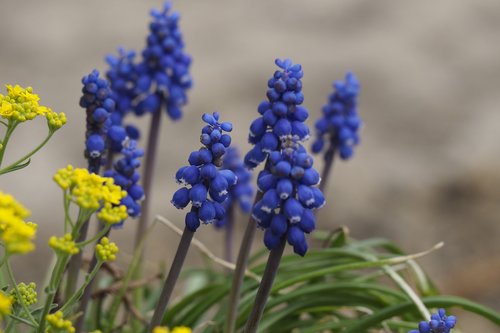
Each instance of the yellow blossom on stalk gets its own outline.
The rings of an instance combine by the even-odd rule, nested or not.
[[[123,198],[127,195],[126,191],[122,190],[120,186],[114,184],[114,180],[108,177],[104,177],[91,173],[87,169],[77,168],[73,168],[70,164],[66,167],[57,171],[53,178],[56,183],[64,190],[69,190],[72,201],[82,208],[92,210],[96,210],[101,207],[112,206],[118,206]],[[117,210],[112,212],[108,209],[103,215],[104,217],[108,213],[119,214],[122,209]],[[121,219],[127,218],[121,214]]]
[[[192,331],[190,328],[183,326],[174,327],[171,331],[167,328],[169,327],[160,326],[158,326],[154,328],[152,333],[192,333]]]
[[[63,126],[66,122],[66,117],[64,113],[56,113],[47,107],[38,105],[39,98],[38,95],[33,93],[33,89],[30,87],[24,88],[18,85],[6,85],[7,93],[6,97],[0,93],[0,117],[9,120],[21,122],[34,119],[35,117],[40,116],[45,117],[47,120],[49,128],[55,130]]]
[[[76,331],[72,324],[73,323],[69,320],[64,320],[62,311],[57,311],[57,312],[47,315],[46,318],[48,324],[47,333],[63,332],[68,333],[73,333]]]
[[[98,219],[103,222],[110,225],[118,223],[124,220],[128,217],[127,209],[125,205],[115,206],[110,205],[112,204],[106,203],[102,209],[101,209],[97,215]]]
[[[13,301],[12,301],[11,297],[10,297],[6,295],[2,292],[0,292],[0,316],[4,316],[9,314],[11,313],[12,305]]]
[[[99,261],[112,261],[116,260],[116,255],[118,251],[119,250],[117,246],[114,242],[110,242],[108,238],[107,237],[103,237],[100,242],[96,245],[95,250],[96,255]]]
[[[28,306],[36,303],[37,301],[36,283],[32,282],[27,285],[24,283],[19,283],[18,285],[18,289],[22,299],[22,302]],[[17,296],[15,289],[10,290],[10,294],[13,303],[18,303]]]
[[[7,252],[11,254],[18,253],[28,253],[34,249],[33,239],[34,239],[36,233],[37,225],[31,222],[25,222],[24,219],[31,213],[19,203],[10,195],[0,192],[0,239],[4,245]]]
[[[49,246],[55,250],[57,252],[61,252],[67,254],[73,255],[78,253],[80,251],[79,250],[72,238],[71,234],[68,233],[68,234],[63,235],[65,236],[59,238],[55,236],[52,236],[49,240]]]

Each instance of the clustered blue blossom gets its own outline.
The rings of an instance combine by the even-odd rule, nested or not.
[[[138,182],[140,178],[138,170],[141,164],[140,159],[144,154],[144,150],[137,146],[137,141],[130,139],[126,139],[121,150],[123,157],[117,160],[113,165],[113,169],[104,171],[104,176],[108,177],[112,177],[117,185],[127,192],[127,196],[121,200],[121,204],[127,206],[127,212],[130,217],[136,217],[140,215],[141,211],[140,201],[144,199],[144,191],[142,187]]]
[[[262,199],[254,205],[252,215],[258,226],[265,229],[264,242],[269,251],[279,246],[282,237],[286,237],[289,243],[297,254],[304,256],[308,248],[305,236],[315,229],[315,216],[313,210],[320,208],[325,205],[325,199],[321,191],[316,186],[320,181],[320,175],[313,167],[313,160],[302,145],[291,138],[283,146],[281,151],[273,151],[270,155],[265,168],[259,173],[257,182],[259,190],[263,192]]]
[[[149,26],[150,32],[147,38],[147,44],[142,53],[142,58],[139,62],[135,62],[135,52],[118,49],[118,56],[110,55],[106,59],[110,67],[108,75],[116,95],[119,113],[113,119],[115,124],[120,124],[123,118],[128,112],[132,111],[139,116],[148,113],[160,112],[163,102],[166,106],[166,110],[171,119],[176,120],[182,116],[182,108],[187,102],[187,96],[186,92],[192,85],[192,80],[189,70],[192,58],[184,50],[183,37],[178,25],[180,17],[178,12],[170,12],[171,2],[166,2],[161,10],[152,10],[151,14],[153,19]],[[130,137],[134,137],[138,132],[135,127],[125,127]]]
[[[245,157],[245,164],[250,168],[254,168],[264,161],[269,153],[280,149],[280,142],[292,138],[303,141],[309,138],[309,128],[304,122],[308,116],[308,110],[300,105],[304,102],[304,97],[302,93],[302,84],[301,79],[304,75],[300,64],[293,64],[290,59],[281,60],[276,58],[275,64],[282,70],[277,70],[268,82],[267,100],[260,103],[257,111],[262,115],[251,123],[250,129],[249,142],[255,146],[249,151]]]
[[[444,309],[439,309],[437,313],[431,315],[431,320],[428,322],[424,321],[420,322],[418,330],[413,330],[408,333],[450,333],[451,329],[455,327],[457,320],[455,316],[446,316],[446,313]]]
[[[325,142],[329,142],[338,153],[341,159],[347,160],[353,155],[355,146],[358,145],[360,140],[358,131],[362,123],[357,111],[357,100],[360,90],[360,85],[358,80],[354,74],[350,72],[345,75],[345,81],[336,81],[333,85],[334,89],[333,93],[329,96],[328,102],[322,108],[323,114],[321,118],[317,120],[315,125],[317,133],[317,137],[312,146],[312,152],[317,153],[322,151],[325,145]]]
[[[252,201],[254,190],[251,181],[251,173],[245,166],[240,156],[238,149],[234,147],[230,147],[227,149],[223,160],[222,169],[230,170],[237,176],[237,183],[229,189],[228,198],[223,203],[227,213],[236,203],[244,213],[250,213],[252,206]],[[229,216],[225,216],[224,218],[215,222],[214,224],[217,228],[221,228],[232,222]]]
[[[202,129],[200,141],[204,146],[197,151],[193,151],[188,158],[189,165],[181,167],[176,174],[177,182],[185,186],[175,192],[171,202],[177,209],[184,209],[190,202],[192,207],[190,212],[186,214],[185,222],[188,229],[195,232],[200,225],[200,221],[205,224],[216,223],[224,218],[226,212],[223,203],[227,198],[231,187],[237,183],[237,178],[234,172],[228,169],[221,169],[223,162],[223,157],[231,143],[231,138],[226,132],[232,132],[232,124],[228,122],[219,122],[220,115],[216,111],[212,115],[204,114],[202,118],[207,125]]]
[[[111,123],[110,115],[114,110],[115,106],[115,102],[111,97],[111,91],[108,82],[102,78],[97,70],[93,70],[90,74],[82,78],[83,87],[82,89],[83,95],[80,100],[80,106],[86,109],[86,130],[85,157],[87,158],[89,166],[89,171],[97,173],[102,162],[102,156],[107,147],[106,142],[106,137],[108,129]]]
[[[135,56],[135,51],[127,51],[122,48],[118,48],[118,56],[108,55],[106,58],[109,68],[106,75],[111,85],[112,97],[116,103],[115,111],[111,115],[111,120],[112,126],[119,126],[113,130],[113,136],[117,138],[111,148],[116,152],[120,151],[121,145],[118,144],[119,138],[125,135],[134,140],[139,140],[140,133],[136,126],[131,124],[123,126],[123,121],[126,115],[130,112],[134,110],[135,105],[135,101],[138,96],[136,89],[136,84],[138,76],[134,62]],[[123,129],[117,129],[121,127]]]

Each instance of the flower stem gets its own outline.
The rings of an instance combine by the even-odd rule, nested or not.
[[[154,314],[150,323],[148,332],[152,331],[153,328],[160,325],[171,296],[180,273],[184,262],[194,234],[194,232],[185,227],[175,256],[163,288],[156,308]]]
[[[52,272],[51,277],[49,284],[45,289],[47,294],[44,306],[40,316],[40,323],[36,332],[39,333],[44,333],[45,331],[46,317],[50,310],[56,293],[61,282],[68,259],[68,254],[58,255],[56,264]]]
[[[2,147],[0,149],[0,166],[1,166],[3,159],[5,151],[6,151],[7,145],[11,136],[13,132],[17,126],[18,122],[14,121],[9,121],[8,126],[3,139],[0,143],[2,144]]]
[[[50,139],[55,132],[50,130],[46,138],[34,149],[29,153],[16,161],[12,163],[8,166],[2,169],[0,169],[0,175],[3,174],[8,173],[13,168],[20,164],[28,159],[41,149]]]
[[[88,270],[88,276],[91,278],[87,280],[83,287],[80,302],[79,310],[78,312],[82,315],[76,320],[75,325],[76,333],[82,332],[85,320],[85,316],[89,301],[90,301],[92,289],[94,278],[97,273],[97,271],[102,264],[103,263],[98,262],[95,249]],[[94,239],[99,238],[99,240],[110,235],[109,234],[111,229],[107,226],[103,225],[97,235]]]
[[[240,248],[233,277],[231,291],[229,297],[229,303],[224,332],[229,333],[234,333],[236,320],[238,309],[241,288],[243,283],[243,279],[251,249],[252,244],[256,230],[256,223],[252,217],[250,218],[245,231]],[[254,204],[261,200],[264,192],[258,192],[255,199]]]
[[[152,114],[146,153],[142,178],[145,197],[142,203],[141,215],[137,226],[135,238],[135,247],[136,249],[147,227],[149,216],[149,211],[151,200],[151,190],[158,143],[163,101],[162,101],[158,110]]]
[[[71,257],[68,266],[68,271],[66,281],[65,295],[64,299],[67,300],[72,296],[75,291],[80,271],[82,265],[83,251],[81,251],[75,255]],[[80,243],[85,242],[88,233],[89,223],[90,218],[92,214],[86,214],[80,210],[75,226],[72,231],[72,239],[76,239],[76,243]],[[88,169],[91,170],[91,164],[89,160],[89,165]],[[99,172],[98,168],[96,171],[95,174]]]
[[[16,294],[16,296],[23,309],[31,323],[35,325],[38,323],[32,315],[31,312],[28,307],[22,300],[23,299],[20,292],[16,282],[12,268],[9,261],[8,256],[6,260],[5,259],[5,264],[6,270],[8,274],[9,280],[13,287]]]
[[[286,243],[285,237],[282,237],[280,245],[270,252],[264,273],[256,297],[251,313],[247,321],[244,333],[254,333],[256,332],[264,310],[269,295],[283,254]]]
[[[333,141],[331,139],[329,147],[326,153],[325,154],[325,163],[322,172],[321,177],[321,181],[319,185],[319,189],[324,193],[327,186],[334,160],[336,149],[336,147]]]
[[[112,331],[114,326],[114,322],[118,313],[121,303],[127,291],[130,282],[135,274],[141,259],[141,254],[146,240],[148,236],[155,226],[155,221],[153,224],[145,231],[147,232],[143,234],[138,246],[134,250],[133,256],[126,273],[122,281],[122,287],[115,296],[107,312],[105,323],[106,323],[103,332],[107,333]]]
[[[87,287],[89,285],[93,282],[94,278],[98,272],[103,263],[104,262],[96,262],[96,263],[92,269],[86,277],[84,282],[77,292],[74,293],[59,310],[63,311],[64,315],[67,315],[66,311],[78,301],[83,294]],[[80,318],[84,318],[84,314],[81,315]]]
[[[232,262],[232,258],[234,233],[234,216],[235,214],[234,209],[234,205],[233,203],[229,209],[228,208],[227,215],[227,222],[225,227],[224,242],[225,246],[224,251],[224,259],[228,262]]]

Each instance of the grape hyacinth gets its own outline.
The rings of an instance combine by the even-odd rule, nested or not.
[[[186,92],[192,85],[192,79],[189,70],[192,58],[184,50],[184,44],[182,34],[178,25],[181,14],[174,12],[170,12],[171,2],[166,2],[161,10],[152,9],[151,14],[153,20],[150,24],[150,33],[147,38],[147,45],[142,52],[142,60],[136,67],[137,74],[136,93],[141,96],[140,100],[134,110],[137,115],[141,115],[147,112],[156,112],[160,107],[161,101],[158,92],[162,92],[166,100],[166,110],[171,119],[176,120],[182,116],[182,108],[187,102],[187,96]]]
[[[418,330],[413,330],[408,333],[450,333],[451,329],[455,327],[457,321],[455,316],[446,316],[446,313],[444,309],[439,309],[438,312],[431,315],[431,319],[429,322],[425,321],[420,322]]]
[[[222,203],[227,212],[232,207],[237,206],[245,213],[249,213],[252,208],[252,201],[254,190],[251,181],[252,177],[250,172],[245,166],[240,156],[238,149],[234,147],[229,147],[226,151],[223,161],[222,168],[224,170],[230,170],[237,176],[237,183],[229,190],[227,199]],[[226,215],[223,219],[215,222],[214,225],[217,228],[222,228],[233,221],[228,220],[229,216]]]
[[[127,212],[130,217],[136,217],[140,215],[141,211],[140,201],[144,199],[144,192],[142,187],[138,182],[140,178],[140,175],[137,170],[141,166],[140,158],[144,155],[144,151],[137,146],[137,141],[128,139],[124,143],[121,153],[123,157],[114,163],[112,170],[107,170],[104,172],[104,176],[113,178],[115,180],[115,184],[120,186],[123,190],[127,191],[127,196],[121,200],[121,204],[127,206]],[[121,226],[123,222],[115,226]]]
[[[317,137],[312,146],[312,152],[317,153],[322,151],[325,145],[325,142],[329,142],[338,153],[341,159],[346,160],[352,157],[355,147],[360,141],[358,132],[362,123],[357,111],[357,100],[360,90],[360,85],[358,80],[354,74],[350,72],[345,75],[345,82],[337,81],[333,83],[334,91],[329,97],[328,103],[322,107],[323,116],[317,121],[315,125],[317,133]]]
[[[80,106],[86,109],[87,119],[85,154],[89,165],[88,170],[94,173],[98,173],[102,160],[102,156],[106,149],[106,135],[111,122],[110,118],[110,114],[114,111],[115,103],[111,96],[111,91],[108,82],[102,78],[97,70],[93,70],[90,74],[82,78],[83,87],[82,89],[83,95],[80,100]]]
[[[137,97],[136,84],[138,77],[136,66],[134,63],[135,55],[134,51],[127,51],[122,48],[118,48],[118,56],[108,55],[106,58],[109,68],[106,74],[111,86],[112,97],[116,103],[115,111],[110,115],[111,123],[111,127],[108,134],[109,143],[110,147],[113,152],[120,152],[122,147],[121,143],[127,135],[131,140],[138,140],[140,137],[140,131],[136,126],[129,124],[124,126],[123,121],[126,115],[134,109],[135,105],[134,101]]]
[[[200,141],[205,146],[191,153],[188,160],[190,165],[181,167],[176,174],[177,182],[186,186],[175,192],[171,202],[177,209],[184,209],[190,202],[192,207],[190,212],[186,216],[186,227],[194,233],[200,225],[200,221],[205,224],[218,223],[224,219],[225,213],[224,202],[228,197],[230,188],[237,183],[237,177],[231,169],[222,169],[224,155],[231,142],[231,137],[223,132],[232,131],[232,124],[227,122],[219,123],[219,114],[215,111],[212,115],[204,114],[202,118],[207,125],[203,128]]]
[[[254,168],[264,161],[269,153],[273,151],[280,150],[281,141],[292,138],[296,140],[304,141],[309,138],[309,129],[304,122],[308,117],[308,110],[300,105],[304,102],[304,97],[302,93],[302,84],[301,79],[304,75],[300,64],[293,64],[290,59],[281,60],[276,58],[275,64],[282,70],[275,71],[274,76],[268,80],[267,100],[260,103],[257,111],[262,115],[251,123],[250,127],[249,142],[255,146],[250,150],[245,157],[245,164],[250,168]]]
[[[252,216],[257,222],[259,227],[265,229],[264,242],[267,248],[271,250],[279,246],[281,238],[286,236],[289,244],[293,247],[295,253],[304,256],[308,248],[305,236],[315,229],[315,217],[313,211],[325,205],[325,199],[322,193],[316,186],[320,181],[319,173],[313,168],[313,160],[303,146],[293,140],[288,140],[284,145],[281,151],[273,151],[269,156],[270,166],[261,171],[258,177],[259,190],[264,193],[262,199],[256,203],[253,209]]]
[[[211,115],[206,113],[201,117],[207,125],[203,127],[200,141],[204,146],[197,151],[193,151],[188,158],[189,165],[181,167],[176,174],[177,181],[184,186],[173,194],[172,204],[179,209],[183,209],[191,203],[191,210],[185,216],[185,227],[173,261],[166,279],[156,308],[149,326],[148,332],[160,324],[168,304],[185,259],[188,250],[194,234],[200,225],[200,221],[205,224],[216,223],[223,219],[226,212],[222,204],[227,198],[230,190],[237,182],[237,178],[234,172],[228,169],[221,169],[224,155],[231,144],[231,138],[226,132],[232,132],[232,124],[228,122],[219,122],[220,115],[216,111]]]

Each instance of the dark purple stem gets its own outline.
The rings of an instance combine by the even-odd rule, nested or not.
[[[254,333],[256,332],[268,299],[274,280],[276,276],[286,243],[285,237],[282,237],[280,245],[270,252],[264,273],[260,284],[252,310],[246,324],[244,332],[247,333]]]
[[[158,110],[152,114],[146,153],[142,178],[143,182],[143,187],[145,195],[145,198],[142,203],[141,215],[137,227],[135,238],[135,247],[136,249],[141,239],[147,228],[149,217],[149,212],[151,200],[151,190],[158,143],[161,117],[162,112],[163,98]]]
[[[241,289],[243,282],[244,274],[247,266],[247,262],[250,254],[252,244],[257,227],[256,223],[252,217],[250,218],[245,231],[240,248],[233,277],[231,290],[229,300],[228,315],[227,313],[225,328],[224,332],[228,333],[232,333],[234,332],[238,308]],[[261,200],[263,195],[263,192],[258,192],[255,199],[254,204]]]
[[[224,237],[225,242],[224,257],[227,262],[232,262],[233,243],[234,237],[234,202],[228,210],[227,215],[228,216],[227,221],[225,228],[225,233]]]
[[[331,141],[327,151],[325,154],[325,162],[323,170],[321,176],[321,183],[319,184],[319,188],[324,194],[328,183],[329,177],[330,177],[333,164],[336,151],[336,146],[332,139]]]
[[[152,332],[153,328],[160,325],[175,286],[182,268],[184,262],[193,237],[195,233],[187,228],[185,228],[183,233],[175,256],[161,293],[160,298],[149,326],[148,332]]]

